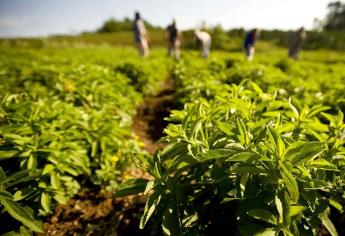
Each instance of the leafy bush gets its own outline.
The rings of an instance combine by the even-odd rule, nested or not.
[[[114,67],[113,58],[108,59],[104,51],[99,55],[97,50],[93,51],[95,55],[86,60],[86,56],[90,51],[77,49],[69,55],[47,50],[47,53],[27,50],[3,49],[4,53],[0,57],[4,69],[1,72],[0,88],[3,92],[0,97],[0,160],[1,164],[0,175],[0,202],[1,220],[6,220],[9,215],[24,225],[20,229],[22,234],[28,230],[43,232],[43,228],[37,216],[43,216],[52,212],[56,202],[63,203],[76,194],[85,183],[91,183],[102,187],[109,191],[116,189],[124,171],[132,166],[133,152],[142,153],[138,140],[134,138],[131,131],[132,119],[136,108],[142,100],[143,94],[136,91],[135,84],[130,84],[131,75],[116,73],[110,68]],[[155,70],[157,64],[161,64],[161,57],[151,62],[141,63],[142,70],[141,77],[149,79],[142,84],[146,94],[154,93],[164,80],[166,71],[164,65]],[[19,228],[21,224],[15,225],[8,230]],[[9,228],[2,228],[2,234]],[[100,63],[99,58],[105,60]],[[3,60],[7,56],[9,60]]]
[[[331,209],[343,215],[345,199],[345,184],[344,179],[345,158],[344,154],[345,132],[344,117],[335,94],[341,91],[343,78],[336,65],[332,67],[336,70],[326,76],[335,81],[326,90],[322,88],[327,71],[321,64],[298,63],[291,61],[282,61],[275,65],[235,61],[229,69],[222,61],[212,60],[207,62],[190,59],[177,65],[174,72],[180,98],[186,105],[182,111],[173,111],[169,119],[171,123],[165,130],[168,147],[152,156],[140,156],[140,165],[155,179],[151,180],[134,179],[120,185],[116,194],[120,196],[144,192],[148,197],[140,225],[142,229],[150,218],[159,219],[166,235],[205,235],[213,233],[225,233],[247,235],[316,235],[322,224],[333,236],[338,234],[329,216]],[[316,100],[314,94],[319,93],[318,89],[327,94],[328,100]],[[316,77],[320,71],[324,76]],[[305,85],[305,89],[295,89]]]
[[[238,85],[232,85],[226,92],[219,94],[215,100],[210,102],[203,100],[187,104],[184,110],[173,112],[171,119],[178,124],[171,124],[165,131],[170,145],[161,152],[156,153],[153,157],[143,157],[141,164],[155,179],[146,182],[146,187],[139,189],[149,195],[140,227],[144,226],[156,209],[164,231],[168,235],[205,235],[211,227],[234,231],[233,225],[238,225],[236,232],[246,235],[262,234],[273,235],[281,233],[285,235],[315,235],[322,223],[333,236],[337,232],[328,217],[329,208],[332,204],[342,211],[341,205],[344,201],[344,173],[345,163],[343,134],[345,130],[343,112],[336,115],[323,113],[329,107],[320,106],[308,107],[299,105],[298,101],[277,99],[274,95],[263,93],[256,84],[250,82]],[[143,179],[129,187],[125,184],[119,188],[118,194],[127,193],[143,185]],[[213,209],[217,209],[224,219],[231,219],[231,222],[213,221]]]

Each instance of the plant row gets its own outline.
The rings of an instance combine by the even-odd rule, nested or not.
[[[278,65],[250,64],[238,61],[217,59],[206,62],[196,60],[184,62],[176,66],[174,73],[180,99],[185,105],[183,110],[173,111],[169,119],[170,124],[165,130],[168,147],[152,156],[145,155],[139,156],[141,166],[152,176],[154,180],[140,179],[133,179],[119,186],[117,195],[120,196],[144,192],[148,197],[140,225],[142,229],[150,219],[159,220],[165,235],[209,235],[213,234],[248,235],[316,235],[323,226],[332,236],[344,231],[343,224],[333,217],[334,223],[330,218],[330,211],[333,216],[344,214],[345,192],[345,147],[345,133],[344,114],[341,110],[341,101],[335,96],[343,90],[343,74],[334,73],[319,81],[317,73],[307,73],[313,67],[301,68],[294,72],[294,68],[300,66],[295,62],[288,62],[286,68],[281,68],[283,62]],[[330,80],[338,76],[327,89],[319,91],[326,79]],[[299,80],[298,73],[306,73],[305,80]],[[326,99],[317,99],[317,93],[325,94]]]
[[[100,186],[108,191],[116,188],[125,170],[131,167],[132,152],[142,153],[142,144],[131,131],[132,117],[144,94],[154,94],[166,77],[166,68],[162,64],[163,59],[158,57],[149,62],[130,57],[127,61],[119,60],[123,54],[132,52],[111,51],[107,48],[83,49],[63,49],[57,50],[53,48],[41,51],[18,49],[2,49],[1,61],[0,86],[1,93],[0,102],[0,221],[10,220],[8,226],[2,225],[0,233],[20,228],[20,234],[30,234],[30,231],[43,232],[42,223],[37,219],[52,212],[56,203],[64,203],[76,194],[82,186]],[[11,218],[19,222],[14,222]]]

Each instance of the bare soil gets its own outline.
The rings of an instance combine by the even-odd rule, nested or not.
[[[113,199],[111,195],[99,189],[91,189],[93,190],[82,191],[75,197],[71,199],[64,205],[58,205],[55,210],[53,215],[48,218],[44,225],[46,232],[44,235],[52,235],[56,236],[65,235],[110,235],[114,236],[121,235],[148,235],[143,231],[139,231],[138,225],[139,225],[137,212],[143,211],[144,203],[143,198],[121,198]]]
[[[152,155],[157,149],[163,148],[166,144],[162,142],[159,142],[159,140],[163,135],[163,129],[167,126],[168,122],[164,118],[168,117],[170,113],[170,110],[176,106],[176,104],[174,101],[175,85],[173,79],[167,79],[165,83],[162,86],[162,88],[158,94],[150,96],[144,98],[144,102],[139,106],[137,110],[137,114],[133,120],[133,130],[135,134],[139,136],[140,140],[144,142],[146,150]]]

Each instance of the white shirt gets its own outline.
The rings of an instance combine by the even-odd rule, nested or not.
[[[201,31],[195,31],[195,35],[197,39],[201,41],[203,44],[208,43],[210,43],[211,39],[211,37],[207,32]]]
[[[142,20],[138,20],[137,22],[137,26],[139,33],[140,31],[141,36],[145,35],[146,31],[146,29],[143,21]]]

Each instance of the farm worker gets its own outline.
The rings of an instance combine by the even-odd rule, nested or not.
[[[199,44],[201,44],[202,48],[202,57],[203,57],[207,58],[209,54],[212,40],[210,35],[206,32],[205,31],[195,30],[194,34],[197,42]]]
[[[246,34],[243,46],[244,48],[245,54],[248,60],[251,61],[253,60],[255,51],[255,43],[257,39],[259,33],[258,29],[254,29],[250,31],[246,33]]]
[[[175,18],[172,23],[172,24],[167,27],[168,39],[168,54],[171,56],[175,56],[173,57],[177,60],[179,60],[180,56],[180,46],[181,34],[177,27]]]
[[[305,41],[307,36],[304,28],[302,27],[297,30],[297,31],[290,34],[289,43],[289,50],[288,54],[289,56],[290,57],[294,59],[298,59],[299,55],[299,53]]]
[[[140,55],[143,57],[147,57],[149,54],[149,47],[148,43],[149,39],[148,37],[148,33],[146,29],[143,21],[140,16],[139,12],[136,12],[135,15],[135,19],[133,23],[133,27],[134,37],[135,43],[136,43],[139,50]]]

